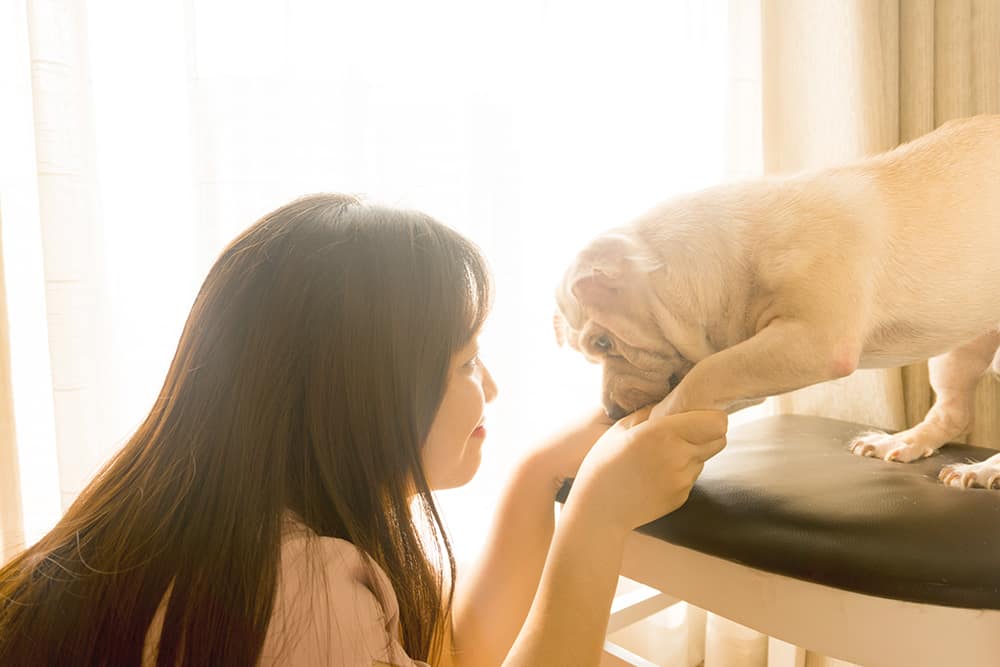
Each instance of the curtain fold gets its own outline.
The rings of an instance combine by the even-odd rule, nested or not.
[[[968,0],[954,1],[938,0],[935,4],[932,35],[935,61],[933,106],[935,127],[954,118],[986,113],[1000,113],[1000,0]],[[977,387],[972,428],[963,441],[973,444],[996,448],[1000,446],[1000,382],[995,375],[987,374]]]
[[[95,130],[93,120],[83,4],[43,0],[30,2],[29,23],[39,210],[44,267],[45,291],[61,506],[65,510],[93,475],[110,439],[107,423],[109,382],[106,370],[111,355],[108,319],[103,297],[106,291],[102,232],[99,225]]]
[[[745,134],[760,131],[762,173],[775,174],[820,168],[885,150],[923,135],[950,119],[983,113],[1000,113],[1000,0],[812,0],[808,3],[783,0],[763,0],[759,3],[733,0],[731,7],[745,14],[759,13],[759,28],[749,19],[744,21],[736,42],[753,42],[746,32],[759,30],[759,126],[736,123],[737,132],[730,142],[730,164],[753,164],[754,139]],[[767,404],[772,412],[818,415],[866,423],[889,430],[902,430],[923,420],[933,401],[926,361],[899,369],[861,370],[851,376],[773,398]],[[974,424],[965,441],[993,448],[1000,446],[1000,381],[988,374],[977,388]],[[731,97],[737,105],[730,112],[744,118],[754,117],[754,97],[745,93]],[[809,667],[847,663],[809,653],[806,662]],[[740,663],[740,667],[764,666],[761,660]],[[706,662],[704,667],[722,667],[721,663]],[[744,50],[744,60],[754,56]]]
[[[23,540],[24,531],[20,493],[20,479],[16,449],[14,421],[13,388],[11,380],[10,342],[5,293],[6,285],[4,271],[2,234],[3,220],[0,210],[0,563],[4,562],[18,551]]]
[[[7,558],[44,533],[59,516],[58,486],[47,317],[36,153],[36,120],[34,112],[29,4],[23,0],[0,3],[0,110],[0,292],[0,557]]]
[[[954,118],[1000,111],[1000,3],[996,0],[928,0],[789,3],[767,0],[762,3],[762,85],[764,168],[768,174],[823,167],[884,150],[917,137]],[[773,402],[775,411],[820,415],[862,422],[890,430],[904,429],[922,420],[933,400],[925,362],[898,369],[859,371],[850,377],[779,396]],[[995,447],[1000,439],[1000,396],[996,379],[987,375],[977,389],[975,423],[965,441]]]

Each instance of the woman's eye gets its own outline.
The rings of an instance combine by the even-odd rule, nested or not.
[[[610,350],[612,346],[610,339],[607,336],[603,335],[594,339],[593,344],[595,348],[601,351],[605,352]]]
[[[479,366],[480,362],[478,355],[474,357],[465,364],[466,368],[473,370]]]

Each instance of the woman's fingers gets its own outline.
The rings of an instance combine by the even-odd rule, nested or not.
[[[618,421],[616,425],[626,428],[632,428],[647,421],[653,406],[647,406],[637,410],[622,418]]]
[[[727,413],[713,410],[694,411],[660,418],[649,417],[652,408],[644,408],[620,420],[597,444],[588,456],[577,478],[576,494],[584,493],[604,517],[621,522],[631,528],[673,511],[685,502],[706,461],[726,446]]]

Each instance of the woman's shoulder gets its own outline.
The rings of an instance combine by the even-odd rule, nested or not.
[[[279,573],[279,591],[298,600],[304,596],[308,598],[323,598],[323,602],[329,601],[335,608],[349,604],[367,611],[374,611],[387,623],[398,623],[398,605],[388,577],[381,568],[360,549],[347,540],[320,536],[296,519],[286,521],[282,537],[281,562]]]
[[[277,594],[262,663],[267,664],[269,656],[274,656],[275,664],[303,664],[372,665],[380,662],[407,667],[424,664],[408,659],[399,643],[399,618],[397,601],[388,578],[380,567],[349,541],[317,535],[305,526],[293,521],[286,525],[283,535]]]
[[[354,580],[367,581],[372,572],[380,579],[388,579],[377,563],[366,557],[365,553],[351,542],[340,538],[319,536],[304,524],[294,520],[287,520],[283,530],[281,551],[282,573],[287,569],[305,566],[322,568],[324,574],[329,575],[339,580]]]

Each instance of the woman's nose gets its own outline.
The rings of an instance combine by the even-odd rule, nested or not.
[[[487,368],[483,365],[483,389],[486,402],[490,402],[496,398],[498,391],[496,384],[491,374]]]

